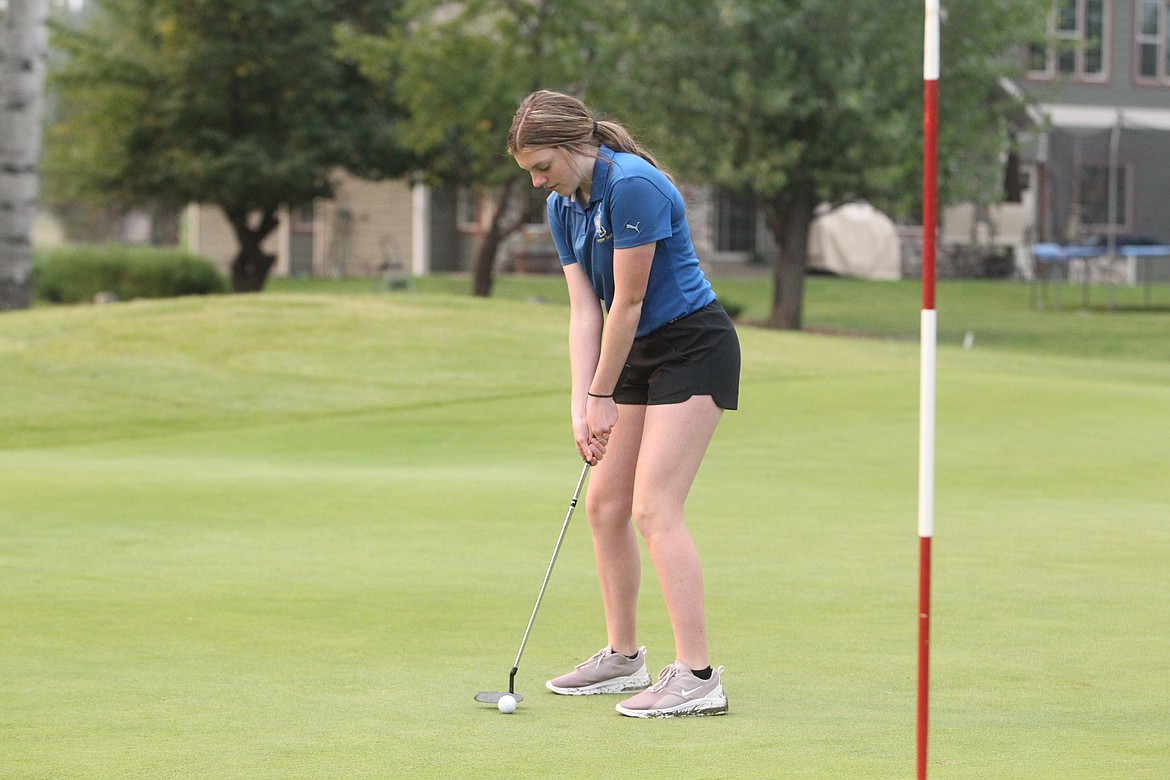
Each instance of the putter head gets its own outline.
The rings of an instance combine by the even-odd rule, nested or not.
[[[520,694],[516,693],[502,692],[480,692],[475,695],[475,701],[482,703],[496,705],[503,696],[509,695],[513,697],[518,703],[522,701],[524,697]]]

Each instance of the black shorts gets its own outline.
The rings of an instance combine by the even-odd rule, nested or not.
[[[694,396],[710,395],[720,408],[730,410],[737,409],[740,371],[740,347],[734,325],[721,305],[716,300],[700,310],[670,322],[650,334],[635,339],[630,352],[623,381],[613,395],[618,404],[655,405],[680,403]]]

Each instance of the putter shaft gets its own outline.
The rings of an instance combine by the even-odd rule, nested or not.
[[[586,461],[581,473],[575,489],[563,524],[559,535],[535,604],[524,634],[509,680],[509,692],[513,692],[514,678],[518,670],[519,664],[553,569],[573,513],[578,501],[580,492],[588,474],[590,466]]]

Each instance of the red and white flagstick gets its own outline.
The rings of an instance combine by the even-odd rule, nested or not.
[[[924,72],[923,247],[921,334],[919,474],[919,501],[918,524],[920,554],[919,573],[919,617],[917,711],[917,779],[925,780],[927,773],[927,738],[928,734],[931,559],[931,544],[933,533],[935,437],[935,392],[937,343],[937,319],[935,307],[935,281],[937,197],[938,86],[940,66],[939,0],[925,0]]]

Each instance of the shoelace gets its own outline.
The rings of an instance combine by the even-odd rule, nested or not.
[[[611,652],[608,647],[600,650],[595,655],[575,667],[580,670],[592,665],[595,667],[599,666],[603,659]]]
[[[673,663],[662,670],[658,679],[655,684],[650,688],[653,692],[660,692],[669,683],[671,679],[679,673],[679,669]]]

